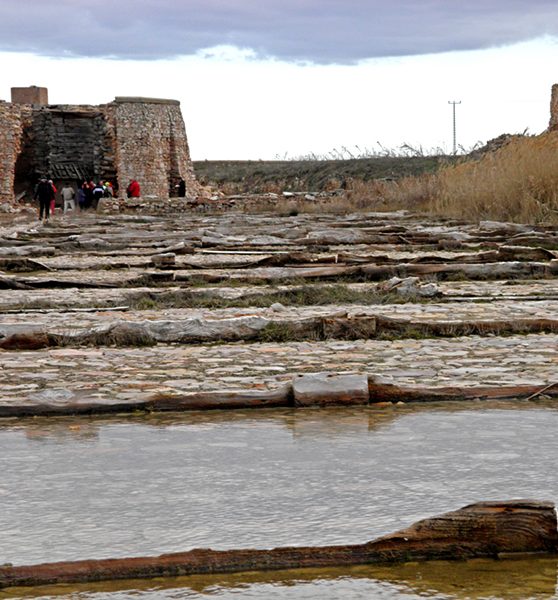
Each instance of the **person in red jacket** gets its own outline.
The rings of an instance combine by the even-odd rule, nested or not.
[[[53,196],[50,202],[50,212],[52,216],[54,216],[55,210],[55,199],[57,191],[58,191],[52,180],[47,181],[51,185],[53,192]]]
[[[132,179],[129,184],[126,191],[127,191],[127,197],[130,198],[136,198],[140,197],[140,186],[138,182],[134,179]]]

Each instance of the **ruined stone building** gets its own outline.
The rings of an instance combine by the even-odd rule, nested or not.
[[[558,84],[553,84],[551,94],[550,115],[549,130],[553,131],[558,130]]]
[[[182,177],[186,181],[187,195],[195,195],[199,192],[191,161],[184,123],[178,101],[152,98],[116,97],[114,101],[101,106],[48,104],[48,89],[33,86],[28,88],[12,88],[11,102],[0,101],[0,201],[11,201],[15,198],[30,197],[34,186],[40,175],[46,175],[58,185],[66,182],[74,184],[84,179],[111,180],[122,197],[130,180],[135,179],[140,182],[143,198],[176,195],[175,186]]]

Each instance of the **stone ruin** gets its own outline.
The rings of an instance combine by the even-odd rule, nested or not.
[[[554,84],[552,87],[550,109],[550,115],[549,130],[554,131],[558,130],[558,84]]]
[[[0,202],[31,198],[36,181],[43,174],[51,178],[58,187],[66,183],[75,184],[85,179],[111,181],[122,198],[130,179],[139,180],[143,198],[160,198],[176,195],[176,186],[181,178],[186,181],[186,196],[196,196],[200,189],[195,177],[179,102],[174,100],[134,97],[116,97],[113,102],[99,106],[83,105],[54,105],[48,103],[48,90],[34,86],[26,88],[12,88],[11,102],[0,101]]]

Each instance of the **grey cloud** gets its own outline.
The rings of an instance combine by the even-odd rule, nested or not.
[[[196,0],[41,0],[2,0],[0,6],[0,50],[33,52],[53,56],[110,56],[135,59],[152,59],[192,54],[204,48],[225,44],[254,49],[258,55],[322,63],[348,63],[367,58],[418,54],[481,48],[512,43],[546,34],[558,35],[558,3],[554,0],[418,0]]]

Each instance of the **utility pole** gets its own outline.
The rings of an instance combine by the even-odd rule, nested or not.
[[[461,104],[461,101],[447,101],[449,102],[447,103],[452,105],[453,117],[453,155],[456,155],[457,151],[456,138],[456,110],[455,108],[457,104]]]

